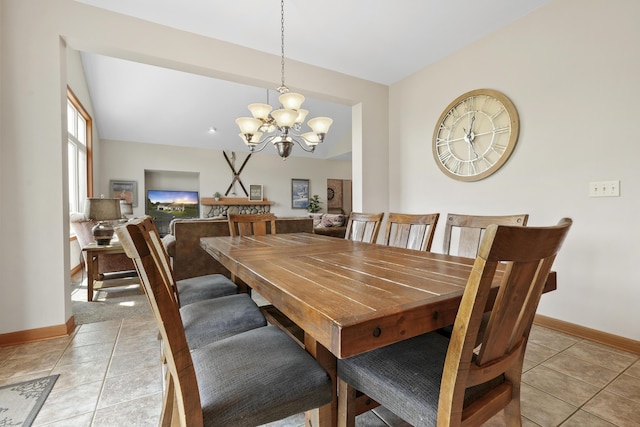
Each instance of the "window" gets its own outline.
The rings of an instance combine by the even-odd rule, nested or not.
[[[83,203],[86,197],[92,197],[92,166],[91,143],[91,118],[70,89],[68,89],[67,108],[68,153],[69,208],[71,212],[79,212],[83,210]]]

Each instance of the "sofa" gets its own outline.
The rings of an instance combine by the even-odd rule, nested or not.
[[[201,248],[200,243],[200,237],[230,236],[228,221],[224,219],[197,218],[195,219],[173,219],[169,225],[169,233],[162,238],[163,243],[171,258],[175,279],[180,280],[188,278],[217,273],[230,277],[229,271]],[[278,234],[302,232],[313,233],[313,222],[312,218],[297,217],[287,218],[276,218],[276,230]]]
[[[313,213],[309,215],[313,220],[313,231],[314,233],[333,237],[344,238],[346,233],[346,225],[348,218],[345,214],[333,213]]]

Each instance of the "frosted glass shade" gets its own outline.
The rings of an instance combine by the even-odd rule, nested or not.
[[[326,134],[328,131],[333,121],[331,118],[325,117],[317,117],[308,121],[309,128],[310,126],[314,133],[319,134]]]
[[[303,133],[301,136],[304,140],[307,145],[310,146],[316,146],[320,141],[318,135],[312,132],[306,132],[308,133]]]
[[[260,103],[254,103],[247,105],[250,111],[254,118],[262,119],[264,120],[268,119],[268,115],[272,110],[272,106],[268,104]]]
[[[288,109],[279,109],[275,110],[271,113],[276,122],[279,127],[291,127],[295,122],[298,115],[296,111]]]
[[[261,120],[255,118],[243,117],[235,120],[236,124],[239,126],[241,133],[246,134],[253,134],[259,129],[262,124]]]
[[[298,112],[297,119],[296,117],[295,123],[302,124],[304,121],[309,112],[308,110],[304,109],[300,109],[296,112]]]
[[[290,92],[280,95],[278,98],[284,109],[300,110],[301,106],[305,99],[303,95],[297,93]]]

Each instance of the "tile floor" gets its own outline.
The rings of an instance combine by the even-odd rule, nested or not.
[[[68,337],[10,347],[0,348],[0,384],[12,383],[57,373],[60,377],[35,421],[34,426],[66,426],[157,426],[160,414],[162,381],[157,331],[152,318],[148,316],[81,325]],[[640,426],[640,356],[534,325],[528,345],[523,376],[522,405],[523,426]],[[358,426],[378,427],[408,425],[382,408],[358,417]],[[299,415],[270,425],[269,427],[302,426],[305,420]],[[488,427],[502,425],[500,415],[487,422]]]

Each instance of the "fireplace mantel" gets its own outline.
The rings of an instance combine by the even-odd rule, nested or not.
[[[210,218],[225,217],[230,213],[253,214],[261,214],[270,212],[270,206],[275,203],[268,200],[254,201],[250,200],[247,198],[225,197],[216,200],[213,198],[202,198],[201,200],[201,204],[205,206],[210,206],[209,212],[205,216]]]
[[[207,198],[203,197],[201,200],[201,204],[207,206],[225,205],[232,206],[257,205],[272,205],[275,203],[265,199],[261,201],[252,201],[247,198],[227,197],[223,197],[216,201],[214,198]]]

